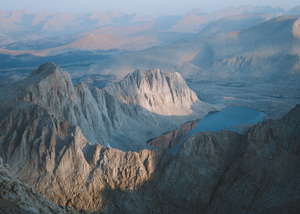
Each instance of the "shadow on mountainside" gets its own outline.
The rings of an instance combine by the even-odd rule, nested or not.
[[[139,186],[135,188],[130,187],[122,189],[108,188],[101,192],[104,203],[100,210],[101,213],[296,213],[300,212],[299,195],[300,186],[298,181],[300,174],[299,168],[300,154],[300,129],[299,122],[300,104],[281,120],[270,120],[261,125],[257,125],[252,128],[244,135],[228,131],[195,133],[185,142],[177,155],[171,156],[167,150],[162,150],[161,154],[156,158],[153,172],[150,178]]]
[[[40,77],[47,90],[41,90],[37,84],[28,85],[26,81],[15,83],[2,89],[0,116],[0,153],[3,158],[19,176],[43,195],[60,204],[71,206],[77,209],[85,209],[93,212],[110,213],[241,213],[245,212],[260,213],[297,213],[299,209],[299,198],[300,186],[298,181],[300,176],[299,164],[300,142],[300,105],[280,120],[269,120],[253,127],[245,134],[223,130],[219,132],[202,132],[192,135],[182,146],[176,155],[172,155],[167,149],[143,150],[146,140],[139,142],[131,148],[139,152],[130,151],[130,143],[123,145],[129,126],[147,137],[147,129],[161,134],[171,120],[179,125],[181,120],[187,120],[187,116],[166,116],[153,113],[137,104],[131,105],[113,100],[111,94],[106,104],[92,108],[93,104],[86,99],[89,93],[81,83],[75,90],[67,74],[54,69],[53,74]],[[115,139],[118,144],[112,145],[127,151],[105,147],[97,143],[90,143],[82,131],[87,126],[81,120],[91,118],[92,126],[99,125],[91,112],[95,111],[104,112],[104,105],[108,112],[103,120],[109,119],[115,129],[119,128],[121,132]],[[124,113],[124,118],[133,120],[123,124],[116,121],[119,111],[111,106],[118,106]],[[96,97],[99,104],[106,95]],[[44,69],[33,71],[36,75]],[[112,134],[111,129],[107,129],[108,134]]]

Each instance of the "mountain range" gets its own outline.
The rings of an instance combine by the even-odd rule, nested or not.
[[[136,71],[128,75],[120,82],[101,89],[95,88],[89,89],[84,83],[79,83],[74,88],[70,75],[64,71],[60,70],[54,63],[45,63],[32,72],[31,76],[21,81],[5,86],[0,89],[2,96],[1,112],[3,116],[1,135],[5,137],[1,141],[8,143],[16,138],[22,137],[23,133],[17,133],[13,130],[28,130],[31,134],[31,141],[35,141],[36,133],[44,132],[41,128],[37,128],[35,124],[32,128],[28,127],[33,118],[27,118],[26,114],[36,117],[37,123],[51,122],[52,126],[57,123],[63,126],[79,126],[83,135],[91,142],[124,150],[138,151],[145,148],[152,149],[145,142],[151,138],[157,137],[164,133],[174,129],[184,122],[201,118],[211,111],[218,110],[214,106],[200,101],[194,92],[190,90],[178,73],[163,74],[162,70]],[[2,154],[9,158],[14,152],[9,150],[4,150]],[[24,118],[23,124],[16,123],[20,118]],[[37,115],[43,114],[42,121]],[[19,115],[23,110],[27,113]]]
[[[186,73],[181,73],[181,69],[177,69],[182,63],[186,65],[185,60],[193,59],[194,52],[199,50],[198,46],[204,43],[210,43],[208,39],[203,38],[215,37],[211,40],[233,39],[236,31],[242,32],[247,29],[260,24],[280,15],[291,14],[299,14],[299,6],[287,11],[281,8],[261,7],[246,5],[237,8],[232,7],[211,13],[206,13],[197,8],[180,16],[143,17],[137,14],[129,14],[123,11],[115,11],[73,14],[40,12],[36,13],[30,13],[23,10],[19,11],[0,11],[0,28],[1,32],[0,39],[0,85],[19,80],[30,75],[31,71],[46,61],[54,61],[70,73],[73,78],[81,78],[89,74],[112,75],[113,81],[119,81],[128,73],[140,68],[146,70],[157,68],[162,68],[165,72],[177,71],[187,78]],[[174,70],[167,65],[171,62],[165,57],[159,57],[159,61],[151,59],[151,52],[157,51],[156,55],[165,52],[166,48],[176,47],[183,59],[179,59]],[[149,56],[149,60],[142,59],[142,67],[140,67],[141,62],[133,61],[129,58],[123,63],[124,56],[136,57],[134,55],[143,56],[144,52]],[[173,23],[171,27],[177,28],[193,26],[196,21],[203,24],[197,24],[197,30],[192,33],[187,30],[171,30],[169,23]],[[185,54],[181,47],[186,41],[198,44],[189,47],[189,53]],[[250,36],[245,42],[240,41],[240,45],[247,55],[248,49],[248,40],[255,42]],[[46,29],[42,25],[49,22],[60,27]],[[84,24],[94,20],[94,25]],[[217,48],[214,53],[222,51]],[[223,47],[227,49],[230,51],[230,47]],[[212,44],[207,44],[208,48]],[[111,58],[110,60],[101,60]]]
[[[287,11],[281,8],[264,7],[245,5],[238,8],[230,7],[207,14],[197,7],[183,15],[147,17],[122,11],[90,12],[76,14],[16,11],[0,11],[0,159],[0,212],[9,213],[201,213],[300,213],[299,193],[300,129],[300,88],[300,23],[299,6]],[[195,121],[214,111],[218,111],[230,105],[243,106],[261,111],[267,115],[262,122],[243,127],[242,133],[225,130],[217,132],[200,132],[192,134],[182,143],[178,141],[197,125]],[[166,148],[158,148],[154,146],[179,149],[177,154],[172,153]],[[159,135],[164,142],[157,144]]]
[[[132,14],[122,11],[90,12],[71,14],[61,12],[59,13],[52,13],[45,11],[32,13],[24,10],[6,11],[0,11],[0,43],[2,49],[17,50],[35,50],[51,48],[65,45],[88,34],[105,34],[123,36],[125,40],[129,35],[133,35],[144,31],[151,30],[162,32],[197,33],[210,23],[219,19],[229,16],[236,15],[262,13],[267,13],[270,17],[274,17],[282,15],[300,15],[299,6],[287,11],[280,7],[273,8],[269,6],[260,6],[244,5],[238,8],[229,7],[210,13],[203,12],[200,8],[196,8],[183,15],[170,16],[166,15],[157,17],[149,17],[140,15],[136,13]],[[144,43],[151,43],[151,41],[144,41]]]
[[[299,97],[296,92],[299,91],[299,56],[300,52],[299,25],[299,16],[281,16],[267,21],[240,31],[218,34],[213,36],[203,37],[199,32],[199,38],[195,38],[136,52],[117,54],[105,59],[101,59],[84,68],[77,68],[76,74],[71,72],[72,77],[78,75],[80,71],[87,75],[96,73],[104,75],[113,75],[116,80],[123,78],[129,72],[138,69],[146,70],[156,67],[162,68],[166,73],[171,72],[178,72],[187,80],[187,84],[191,87],[202,100],[222,106],[230,104],[241,105],[247,107],[253,107],[265,112],[272,117],[280,117],[287,113],[293,106],[299,102]],[[222,19],[210,25],[219,26],[223,23]],[[231,97],[236,99],[224,99],[224,97]],[[225,18],[228,21],[235,17]],[[208,26],[208,30],[213,28]]]
[[[11,55],[10,52],[20,52],[20,50],[11,50],[5,49],[6,54],[0,55],[0,84],[6,84],[29,76],[31,71],[46,61],[54,61],[70,74],[76,83],[84,80],[90,88],[94,86],[101,88],[107,85],[118,82],[128,74],[138,69],[143,70],[149,70],[159,68],[167,72],[179,72],[201,100],[211,103],[221,108],[232,104],[247,107],[253,107],[266,113],[271,118],[279,118],[286,114],[300,100],[298,95],[299,85],[299,16],[283,16],[272,19],[270,14],[254,13],[247,13],[240,15],[234,15],[217,20],[209,24],[201,32],[190,35],[171,32],[145,31],[125,38],[117,35],[108,35],[88,34],[77,40],[59,47],[41,50],[35,50],[45,55],[51,53],[50,56],[39,57],[31,54]],[[143,49],[146,37],[158,46],[147,49]],[[130,51],[110,48],[118,47],[140,47],[140,50]],[[99,47],[110,50],[80,50],[75,48],[84,47],[95,49]],[[197,9],[188,14],[196,14]],[[131,41],[140,41],[138,45]],[[113,45],[109,42],[119,41]]]
[[[150,111],[140,110],[143,105],[157,114],[166,115],[176,108],[187,109],[193,103],[200,102],[192,91],[188,89],[181,77],[178,73],[162,74],[161,70],[138,71],[128,75],[119,83],[106,87],[102,90],[96,89],[89,91],[83,82],[75,87],[69,82],[70,76],[52,63],[46,63],[33,71],[30,77],[19,82],[9,84],[1,88],[0,129],[1,142],[0,151],[0,192],[8,203],[0,204],[0,209],[17,211],[21,209],[34,212],[47,211],[41,204],[48,204],[49,212],[69,212],[68,207],[92,212],[109,213],[238,213],[246,211],[257,213],[296,213],[300,210],[299,203],[299,170],[300,106],[298,105],[285,116],[277,120],[268,120],[254,126],[244,134],[223,130],[219,132],[201,132],[191,135],[183,144],[176,155],[171,154],[168,149],[129,151],[123,151],[113,148],[104,142],[89,142],[90,134],[86,122],[91,121],[94,128],[103,121],[112,124],[110,135],[119,133],[118,126],[122,123],[133,121],[137,113],[139,120],[151,118]],[[170,109],[162,109],[160,100],[168,101]],[[213,109],[209,104],[201,103],[202,113],[207,112],[206,107]],[[99,105],[93,105],[88,94],[92,94]],[[4,163],[8,164],[22,181],[18,180]],[[125,136],[118,139],[118,146],[126,142]],[[91,112],[101,108],[100,118]],[[59,204],[58,206],[39,195],[35,191]],[[146,128],[149,132],[153,127],[150,122]],[[134,129],[139,132],[141,127],[137,125]],[[124,109],[127,115],[124,120]],[[30,189],[23,181],[34,189]],[[189,105],[183,107],[183,102]],[[152,93],[158,94],[153,98]],[[104,132],[101,137],[105,139]]]

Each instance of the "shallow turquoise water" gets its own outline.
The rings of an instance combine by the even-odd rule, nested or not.
[[[230,106],[218,112],[213,112],[205,116],[205,117],[198,121],[197,126],[188,134],[187,138],[192,134],[197,132],[204,131],[219,131],[223,129],[225,129],[235,131],[239,131],[236,129],[231,127],[241,124],[252,124],[261,121],[266,115],[262,112],[249,108],[234,106]]]
[[[251,124],[262,121],[262,120],[266,115],[262,112],[249,108],[234,106],[230,106],[218,112],[214,112],[210,113],[200,120],[197,121],[196,127],[189,132],[186,137],[177,144],[176,145],[172,144],[176,139],[170,139],[169,150],[173,153],[177,153],[181,145],[188,137],[194,133],[202,131],[219,131],[223,129],[235,131],[239,131],[237,129],[231,128],[240,124]],[[156,144],[161,137],[162,140],[165,140],[162,136],[156,139]],[[167,143],[164,141],[164,146]]]

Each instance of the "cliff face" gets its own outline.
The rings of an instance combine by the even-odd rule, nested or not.
[[[300,211],[299,196],[299,191],[300,187],[299,182],[300,171],[299,164],[300,158],[299,154],[300,138],[300,105],[296,105],[298,106],[281,119],[274,121],[270,120],[261,125],[257,125],[250,129],[246,135],[246,151],[239,159],[228,168],[222,177],[209,205],[207,209],[207,213],[228,213],[232,209],[232,205],[234,205],[236,213],[240,213],[246,210],[248,213],[297,213]]]
[[[19,213],[52,213],[87,213],[89,212],[84,211],[76,211],[71,209],[71,208],[56,204],[35,191],[33,188],[28,186],[25,182],[18,179],[7,164],[4,164],[2,158],[0,158],[0,191],[1,195],[0,200],[0,213],[8,213],[12,214]]]
[[[194,129],[197,125],[197,121],[192,121],[194,122],[188,122],[180,126],[180,129],[175,130],[171,132],[169,132],[157,138],[149,140],[147,143],[152,146],[166,148],[170,149],[174,151],[180,150],[179,149],[180,147],[185,138],[187,137],[190,131]]]
[[[19,82],[3,87],[0,91],[3,95],[2,100],[1,109],[7,111],[2,114],[3,120],[1,120],[2,125],[6,127],[12,126],[6,118],[12,118],[13,116],[8,109],[10,109],[18,114],[19,110],[24,108],[27,112],[27,106],[42,108],[60,122],[66,121],[71,125],[76,125],[80,127],[84,136],[92,143],[98,142],[102,145],[109,146],[107,145],[124,150],[139,150],[145,148],[152,148],[143,142],[149,139],[158,136],[164,132],[169,131],[186,121],[202,117],[215,108],[208,104],[201,102],[197,97],[194,92],[189,89],[182,78],[179,74],[169,74],[165,75],[159,70],[144,71],[146,72],[137,71],[131,74],[119,83],[105,88],[101,90],[94,88],[90,91],[84,84],[80,83],[74,87],[72,83],[70,75],[65,72],[60,70],[54,63],[45,63],[32,73],[30,77]],[[1,134],[5,136],[14,130],[7,130]],[[14,124],[19,127],[21,124]]]
[[[155,137],[187,120],[199,118],[215,108],[198,100],[194,92],[189,89],[179,74],[171,74],[165,75],[159,70],[153,70],[144,72],[136,71],[119,83],[101,90],[94,88],[90,91],[84,84],[72,85],[70,75],[62,71],[52,63],[45,63],[32,73],[30,77],[19,82],[14,83],[1,88],[0,121],[0,155],[9,164],[19,177],[41,192],[57,202],[80,207],[87,207],[91,210],[98,210],[105,202],[101,196],[94,199],[95,203],[90,201],[94,191],[103,191],[108,187],[113,189],[124,188],[134,188],[150,178],[154,168],[159,152],[143,151],[139,153],[125,153],[115,149],[108,149],[104,146],[112,146],[126,150],[138,150],[152,147],[146,144],[147,139]],[[99,171],[102,175],[100,181],[90,175]],[[76,183],[69,182],[67,178],[76,177]],[[204,107],[195,111],[190,110],[192,106]],[[78,193],[75,200],[68,197],[76,192]],[[178,110],[183,115],[171,115]],[[127,161],[135,162],[134,167]],[[155,101],[156,95],[160,98]],[[91,177],[96,180],[91,182]],[[142,175],[138,179],[137,175]]]
[[[100,210],[104,213],[149,213],[153,212],[160,213],[240,213],[244,212],[263,213],[299,213],[299,175],[300,122],[300,104],[286,116],[279,120],[270,120],[260,125],[256,125],[243,135],[229,131],[196,133],[185,142],[176,156],[171,156],[167,150],[162,150],[158,152],[142,151],[152,156],[144,164],[151,172],[149,178],[133,169],[140,168],[142,159],[131,160],[132,153],[123,154],[119,157],[128,156],[127,166],[131,173],[129,176],[122,176],[109,174],[104,162],[102,170],[97,167],[98,175],[93,174],[91,179],[93,184],[103,182],[105,187],[93,197],[101,195],[103,203]],[[112,183],[107,186],[107,182],[100,179],[105,176],[99,172],[121,179]],[[116,186],[116,184],[131,181],[133,172],[139,183]],[[129,172],[113,161],[112,165],[124,173]],[[73,199],[70,203],[76,207],[80,203],[80,199]],[[120,159],[110,155],[111,159],[123,163],[124,159]],[[149,164],[149,160],[154,161]],[[94,185],[93,189],[97,189]]]
[[[157,70],[141,71],[137,71],[128,75],[118,84],[106,87],[105,91],[115,96],[121,102],[126,104],[132,103],[137,104],[143,107],[147,110],[161,115],[190,115],[193,113],[190,108],[198,99],[195,93],[189,89],[185,82],[182,78],[180,74],[176,72],[169,74],[164,75],[161,70],[155,69]],[[177,107],[182,110],[180,112],[176,112],[171,108]]]
[[[226,213],[239,213],[247,211],[255,213],[297,213],[299,209],[299,179],[300,117],[300,104],[286,116],[279,120],[270,120],[262,124],[254,126],[245,135],[230,131],[210,132],[202,132],[192,135],[181,147],[178,154],[174,156],[167,149],[153,150],[155,151],[145,150],[138,152],[123,152],[116,149],[106,148],[98,144],[91,145],[83,136],[78,127],[72,130],[67,143],[54,155],[46,154],[46,159],[54,157],[55,167],[53,171],[44,170],[37,177],[30,175],[23,177],[36,190],[57,203],[70,206],[77,209],[86,209],[90,211],[99,211],[103,213]]]
[[[116,84],[106,87],[101,90],[96,88],[92,89],[92,93],[96,97],[103,93],[115,99],[105,98],[116,104],[118,111],[111,112],[111,116],[114,117],[113,123],[121,132],[126,133],[126,137],[132,138],[143,142],[154,137],[158,137],[163,133],[173,130],[181,124],[187,121],[195,120],[195,118],[201,118],[209,112],[217,109],[209,104],[203,102],[199,100],[194,92],[190,90],[178,72],[165,74],[161,70],[155,69],[156,70],[142,71],[138,70],[126,76],[123,80]],[[111,147],[119,148],[116,144],[125,138],[117,138],[115,142],[111,142]],[[133,127],[133,129],[128,130],[128,127]],[[119,123],[119,118],[123,119]],[[123,126],[117,124],[127,124]],[[122,115],[118,115],[120,111]]]
[[[165,102],[164,112],[171,112],[172,108],[188,109],[201,102],[196,100],[194,93],[187,90],[176,74],[162,76],[161,71],[135,72],[116,85],[110,86],[102,90],[94,89],[89,91],[82,83],[74,87],[67,81],[69,76],[50,64],[45,64],[49,80],[43,77],[43,69],[35,71],[29,79],[1,88],[0,129],[0,153],[5,162],[9,164],[18,176],[43,195],[57,203],[75,208],[104,213],[240,213],[244,212],[263,213],[299,213],[300,184],[299,186],[300,110],[299,105],[281,120],[270,120],[253,127],[245,134],[228,131],[212,132],[202,132],[194,134],[184,143],[176,155],[172,155],[167,149],[132,151],[124,151],[89,142],[85,133],[96,136],[96,132],[86,132],[91,127],[102,127],[109,139],[113,133],[111,130],[127,131],[129,125],[136,124],[132,129],[138,130],[143,118],[165,119],[166,115],[160,115]],[[152,123],[150,119],[144,121],[147,129],[152,130],[162,124]],[[40,87],[48,84],[49,88],[43,93]],[[115,135],[113,140],[127,141]],[[185,93],[190,99],[178,95]],[[163,125],[172,123],[170,118]],[[57,84],[50,84],[54,79]],[[102,118],[99,122],[96,117]],[[101,126],[102,121],[106,126]]]

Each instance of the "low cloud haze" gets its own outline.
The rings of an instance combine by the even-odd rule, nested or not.
[[[64,12],[73,13],[87,11],[105,11],[114,9],[119,10],[123,10],[134,13],[135,12],[145,15],[172,14],[182,14],[194,8],[199,7],[205,12],[211,12],[230,6],[238,7],[245,4],[250,4],[255,6],[262,5],[269,5],[273,7],[278,6],[288,10],[299,5],[299,2],[295,0],[284,1],[280,0],[231,0],[227,1],[215,0],[208,1],[200,0],[167,0],[161,1],[157,0],[149,1],[129,0],[125,1],[117,0],[106,1],[100,0],[63,0],[65,1],[57,0],[48,1],[30,0],[25,1],[21,0],[15,0],[7,1],[1,0],[1,10],[9,10],[24,9],[31,12],[40,11],[44,9],[51,12]]]

